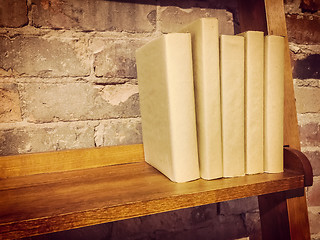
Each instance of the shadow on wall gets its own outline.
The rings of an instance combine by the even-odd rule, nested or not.
[[[156,5],[163,7],[169,6],[173,6],[178,7],[184,9],[197,8],[218,9],[224,9],[232,13],[232,15],[234,22],[234,32],[235,34],[240,33],[239,19],[237,11],[234,9],[237,9],[237,0],[219,1],[194,1],[190,0],[184,1],[160,0],[161,1],[151,0],[132,0],[134,1],[126,0],[103,0],[106,1],[120,2],[127,3],[135,3],[139,4]]]
[[[304,79],[320,79],[320,54],[312,54],[305,58],[300,60],[298,60],[293,63],[293,78]]]
[[[194,240],[198,239],[207,240],[217,239],[222,240],[249,239],[248,234],[251,240],[260,240],[261,238],[259,215],[257,211],[248,213],[231,214],[225,209],[226,205],[219,206],[226,203],[220,203],[218,204],[212,204],[162,213],[136,218],[129,219],[124,221],[119,221],[77,229],[28,238],[26,239],[35,240],[56,240],[71,239],[84,240],[88,239],[101,240],[159,240],[163,239],[178,240]],[[257,200],[254,198],[246,199],[251,204]],[[244,199],[239,201],[232,201],[236,204],[243,203]],[[232,222],[232,227],[229,226]]]

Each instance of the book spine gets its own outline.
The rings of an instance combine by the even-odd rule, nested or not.
[[[265,126],[264,130],[265,138],[265,149],[264,153],[265,157],[265,172],[273,173],[282,172],[283,170],[283,127],[284,105],[284,38],[280,36],[275,36],[271,35],[265,37],[265,97],[264,101],[265,113]]]
[[[264,155],[263,150],[264,146],[263,141],[264,115],[263,111],[264,97],[264,33],[256,31],[249,31],[242,34],[245,38],[245,170],[246,174],[251,174],[262,173],[264,170]]]
[[[170,134],[172,146],[172,160],[174,176],[174,181],[179,182],[184,182],[196,179],[200,177],[199,168],[196,125],[194,87],[192,61],[191,36],[187,33],[176,33],[174,34],[168,34],[166,38],[166,53],[168,94],[170,126]]]
[[[197,133],[200,170],[200,174],[202,178],[208,180],[222,177],[222,156],[221,133],[220,84],[219,53],[219,44],[218,19],[214,18],[201,18],[183,28],[180,32],[187,32],[191,34],[192,44],[192,52],[195,90],[196,117]]]
[[[242,176],[245,172],[244,170],[245,166],[244,157],[244,37],[238,36],[222,35],[220,38],[220,52],[221,86],[222,125],[222,138],[223,160],[223,176],[226,177]]]

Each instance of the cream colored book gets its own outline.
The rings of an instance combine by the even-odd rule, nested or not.
[[[219,51],[218,18],[200,18],[183,28],[180,32],[186,32],[191,34],[192,44],[193,65],[195,92],[196,116],[200,173],[201,178],[209,180],[222,177],[222,156],[221,133],[220,89]]]
[[[137,50],[136,56],[142,126],[143,140],[145,156],[146,161],[165,175],[171,180],[175,182],[184,182],[194,180],[199,178],[199,170],[195,112],[194,89],[192,64],[191,37],[189,33],[172,33],[161,36]]]
[[[282,172],[283,170],[283,133],[284,99],[284,38],[280,36],[275,36],[271,35],[265,37],[265,109],[265,131],[264,129],[265,137],[265,165],[264,163],[265,172],[273,173]]]
[[[244,149],[244,37],[240,36],[221,35],[220,40],[220,57],[221,91],[222,121],[222,137],[223,159],[223,176],[228,177],[241,176],[245,174]]]
[[[263,153],[264,145],[263,141],[264,137],[263,133],[264,123],[264,110],[263,112],[264,99],[264,33],[259,31],[247,31],[247,32],[240,34],[245,37],[245,85],[244,83],[245,89],[245,174],[253,174],[262,173],[264,170],[264,151]]]

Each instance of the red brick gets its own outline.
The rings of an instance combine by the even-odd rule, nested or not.
[[[320,174],[320,151],[308,151],[304,152],[304,153],[309,160],[311,164],[313,171],[313,175],[315,176],[319,176]]]
[[[150,32],[155,29],[156,15],[156,7],[154,0],[148,1],[148,4],[133,3],[129,1],[112,1],[90,0],[32,0],[32,18],[33,20],[32,25],[36,27],[67,29],[76,29],[89,31],[93,30],[104,31],[109,30],[116,31],[139,32]]]
[[[16,84],[0,84],[0,122],[4,123],[7,122],[13,122],[22,121],[21,114],[20,106],[19,93]]]
[[[0,27],[20,27],[25,25],[28,23],[27,10],[27,1],[25,0],[0,0]]]
[[[314,179],[313,186],[309,187],[308,186],[307,193],[308,206],[320,206],[320,177],[314,177]]]
[[[306,146],[320,146],[320,124],[318,123],[308,123],[301,126],[300,127],[300,137],[301,145],[305,147]]]
[[[287,14],[286,17],[288,36],[290,42],[294,42],[300,44],[317,44],[319,43],[320,35],[320,16],[312,15],[314,16],[307,15],[291,14]]]

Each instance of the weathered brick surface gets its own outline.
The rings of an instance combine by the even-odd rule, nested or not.
[[[113,230],[112,239],[188,239],[206,239],[219,239],[237,239],[246,236],[246,229],[242,217],[239,215],[231,215],[225,216],[221,215],[217,216],[216,207],[216,203],[208,205],[160,214],[133,219],[125,221],[115,222],[113,224]],[[231,223],[233,227],[229,227]]]
[[[32,152],[41,152],[59,150],[68,149],[85,148],[94,147],[94,125],[84,122],[76,122],[74,123],[56,123],[36,125],[29,125],[6,129],[0,129],[0,151],[0,155],[9,155]]]
[[[56,0],[52,1],[48,0],[32,0],[33,5],[32,10],[32,25],[38,27],[68,29],[91,30],[97,30],[102,31],[109,30],[116,31],[139,32],[149,32],[155,30],[156,14],[156,6],[154,5],[155,1],[148,1],[148,4],[141,4],[128,1],[117,2],[119,1],[81,0]]]
[[[219,20],[219,32],[222,34],[233,34],[234,32],[233,18],[232,14],[226,10],[222,9],[198,8],[190,7],[186,8],[182,8],[177,6],[167,6],[165,7],[161,7],[159,15],[159,19],[160,29],[163,32],[172,32],[177,31],[183,26],[201,17],[217,17]]]
[[[320,206],[320,177],[318,176],[316,177],[314,177],[314,181],[312,186],[307,188],[307,194],[308,206]]]
[[[127,219],[129,220],[115,222],[113,223],[112,234],[112,239],[129,239],[130,237],[133,239],[172,239],[173,234],[175,236],[187,229],[193,229],[200,224],[202,227],[205,221],[207,225],[210,225],[210,221],[216,216],[216,204],[212,204],[210,205],[185,209],[152,215],[139,218]]]
[[[309,212],[308,212],[309,217],[310,227],[311,234],[319,234],[320,230],[320,223],[319,225],[320,219],[320,207],[309,207]]]
[[[298,79],[294,79],[294,84],[298,87],[315,87],[320,88],[320,79],[303,79],[305,80]]]
[[[260,217],[260,213],[258,212],[246,212],[244,215],[244,217],[246,229],[247,232],[250,237],[249,239],[252,240],[262,240],[261,226]]]
[[[4,36],[0,36],[0,49],[4,49],[0,53],[0,68],[6,71],[10,70],[17,75],[46,77],[59,76],[85,76],[90,74],[90,61],[87,56],[83,55],[87,46],[84,40],[76,39],[56,39],[58,38],[45,39],[37,37],[20,36],[10,39]]]
[[[244,198],[220,203],[220,214],[222,215],[241,214],[246,212],[250,212],[257,211],[258,207],[258,201],[256,197],[247,197],[249,198]]]
[[[95,127],[95,145],[99,147],[102,146],[124,145],[131,144],[138,144],[142,143],[142,134],[141,119],[115,119],[111,120],[104,121],[99,123],[99,125]]]
[[[296,60],[292,62],[293,72],[292,71],[293,77],[293,78],[304,79],[320,79],[320,54],[312,54],[305,57],[306,58]]]
[[[0,123],[11,122],[17,122],[22,120],[21,115],[20,105],[19,94],[18,89],[16,84],[6,84],[0,83]]]
[[[301,3],[299,7],[301,8],[302,12],[306,12],[313,13],[318,12],[316,11],[320,10],[320,1],[318,0],[301,0]]]
[[[98,77],[107,77],[130,78],[136,78],[137,76],[136,70],[135,51],[144,44],[146,43],[146,40],[132,39],[112,39],[108,40],[94,39],[91,43],[95,48],[99,49],[99,45],[101,50],[95,53],[94,67],[95,71],[95,75]]]
[[[135,50],[160,32],[171,32],[200,17],[219,17],[221,34],[232,34],[237,25],[236,1],[192,1],[162,0],[155,2],[133,1],[67,0],[0,0],[0,7],[10,4],[22,4],[0,14],[0,25],[7,27],[18,27],[28,23],[26,4],[29,5],[30,26],[19,29],[10,29],[8,35],[2,29],[0,41],[0,61],[0,77],[8,81],[8,76],[13,75],[20,86],[22,115],[27,122],[18,123],[16,127],[11,123],[0,123],[0,155],[5,155],[52,150],[123,144],[142,143],[137,85],[121,84],[108,86],[90,84],[85,82],[113,83],[134,82],[136,77],[135,60]],[[260,226],[256,197],[176,211],[106,224],[38,237],[35,239],[187,239],[238,239],[250,235],[250,239],[260,239]],[[319,26],[319,17],[314,15],[314,21],[305,16],[297,16],[291,10],[292,15],[287,15],[289,38],[295,43],[293,73],[300,83],[296,89],[298,111],[307,117],[312,113],[319,113],[319,58],[317,45],[297,45],[301,44],[318,44]],[[306,150],[315,149],[320,145],[319,122],[307,120],[301,126],[301,141]],[[5,114],[16,114],[5,117],[11,121],[21,121],[19,96],[16,85],[12,84],[12,89],[6,85],[4,93],[5,99],[13,99],[2,105],[7,109],[15,109],[18,111],[4,110]],[[319,234],[319,207],[311,207],[309,215],[312,234]],[[319,176],[319,151],[305,152],[312,164],[315,175]],[[308,190],[308,200],[317,206],[319,179],[316,178],[316,185]],[[300,0],[288,2],[299,4]],[[48,82],[56,84],[45,84],[40,82]],[[296,5],[295,10],[300,10]]]
[[[20,153],[22,148],[23,149],[27,149],[27,145],[29,145],[30,139],[30,138],[27,132],[26,132],[21,129],[6,129],[4,130],[0,130],[0,143],[1,141],[0,148],[0,156],[15,155]]]
[[[319,29],[320,21],[320,16],[314,15],[291,14],[287,14],[286,17],[286,21],[289,41],[290,41],[301,44],[317,44],[319,43],[320,35],[320,27]]]
[[[217,236],[217,239],[235,239],[239,238],[244,237],[247,235],[246,227],[244,223],[243,219],[241,215],[228,215],[224,216],[220,215],[218,217],[218,221],[216,225],[214,225],[215,232],[216,234],[212,236]]]
[[[301,145],[305,147],[312,146],[320,146],[320,123],[312,122],[310,123],[304,124],[300,126],[299,125],[300,135],[300,139]]]
[[[140,115],[139,109],[138,92],[138,86],[129,84],[105,86],[97,86],[86,83],[52,84],[25,84],[21,85],[21,92],[22,98],[23,114],[29,122],[71,121],[80,120],[100,119],[121,118],[136,117]]]
[[[27,10],[27,1],[23,0],[0,0],[0,27],[20,27],[25,25],[28,23]]]
[[[92,239],[101,240],[105,239],[107,240],[111,239],[113,223],[112,222],[110,223],[97,225],[86,227],[74,229],[66,231],[51,233],[51,234],[35,236],[29,239],[36,240],[64,240],[68,239],[73,240],[71,239],[80,240],[85,240]]]
[[[306,155],[306,156],[310,161],[312,168],[314,177],[315,176],[319,176],[320,174],[320,151],[307,151],[303,153]]]
[[[320,112],[320,88],[304,87],[295,87],[295,93],[296,103],[297,113],[316,113]]]

